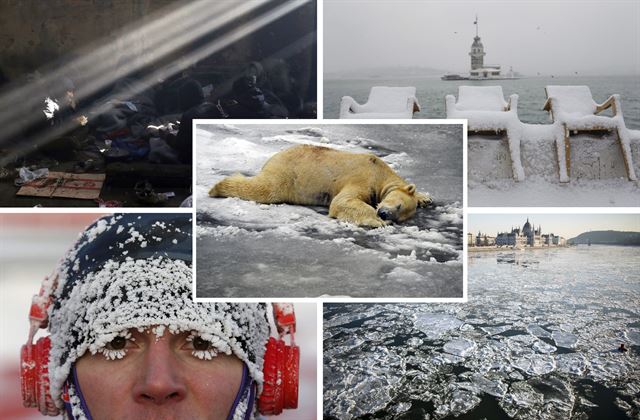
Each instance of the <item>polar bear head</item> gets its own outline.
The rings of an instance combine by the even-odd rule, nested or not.
[[[425,207],[433,201],[429,194],[416,192],[416,184],[409,184],[395,188],[383,192],[383,198],[376,208],[378,217],[385,221],[402,222],[412,217],[415,213],[417,207]]]

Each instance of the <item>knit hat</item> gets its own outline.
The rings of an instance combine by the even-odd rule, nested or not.
[[[214,351],[194,352],[194,356],[209,359],[218,353],[233,354],[245,363],[251,376],[261,389],[263,357],[270,332],[266,303],[195,303],[192,298],[192,219],[190,214],[121,214],[101,218],[84,231],[76,243],[61,261],[50,283],[53,302],[49,309],[49,326],[51,345],[49,372],[52,396],[58,407],[63,407],[62,396],[63,388],[77,359],[88,351],[92,354],[102,353],[106,358],[122,358],[123,352],[105,349],[105,345],[118,336],[126,336],[131,328],[150,328],[159,337],[167,330],[172,333],[190,332],[212,343]]]

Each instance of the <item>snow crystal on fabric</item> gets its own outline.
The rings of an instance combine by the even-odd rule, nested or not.
[[[262,303],[196,303],[192,300],[191,233],[191,217],[172,215],[137,215],[126,214],[103,217],[82,233],[73,248],[67,253],[54,273],[44,285],[54,301],[49,308],[49,327],[51,342],[49,369],[52,395],[57,406],[62,407],[62,389],[76,360],[88,352],[92,354],[102,353],[107,358],[116,359],[127,355],[105,350],[105,345],[118,336],[127,336],[129,329],[151,329],[158,337],[167,330],[173,334],[188,332],[212,343],[215,353],[233,354],[246,364],[253,379],[262,387],[262,368],[266,342],[270,334],[267,305]]]

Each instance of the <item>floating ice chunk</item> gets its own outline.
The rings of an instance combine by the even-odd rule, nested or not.
[[[450,405],[450,409],[451,413],[455,416],[465,413],[471,410],[477,406],[482,400],[473,392],[468,390],[458,389],[452,393]]]
[[[480,374],[474,374],[471,378],[472,383],[481,391],[494,396],[501,398],[506,394],[508,386],[499,380],[495,380],[489,379],[484,376]]]
[[[350,350],[354,348],[359,346],[365,342],[362,338],[352,336],[348,338],[344,343],[343,341],[343,348],[346,350]]]
[[[467,339],[455,339],[448,342],[443,346],[443,350],[448,353],[462,357],[466,357],[475,351],[477,346],[475,342]]]
[[[631,368],[628,365],[624,364],[619,360],[613,360],[606,357],[594,357],[590,362],[588,373],[588,375],[597,381],[606,381],[621,377]]]
[[[499,326],[489,326],[479,327],[489,335],[496,335],[511,329],[511,325],[503,325]]]
[[[337,410],[331,414],[336,415],[340,413],[340,418],[346,419],[364,415],[369,413],[373,413],[386,407],[392,399],[390,391],[391,387],[385,378],[374,377],[370,378],[362,377],[360,382],[354,385],[352,390],[348,389],[340,399],[346,399],[345,403],[349,405],[340,409],[348,409],[341,413]]]
[[[450,364],[456,364],[464,362],[465,359],[463,357],[451,354],[445,353],[437,353],[431,358],[430,362],[437,365]]]
[[[560,354],[556,355],[556,361],[557,369],[562,372],[575,375],[584,375],[589,365],[589,363],[584,355],[579,353],[571,353],[567,354]]]
[[[638,330],[630,330],[625,333],[625,335],[627,340],[629,340],[632,345],[635,345],[640,346],[640,331]]]
[[[630,404],[618,397],[615,400],[615,404],[623,411],[628,414],[631,419],[631,413],[633,412],[633,408]]]
[[[510,385],[509,391],[499,403],[500,407],[512,418],[533,418],[540,417],[539,410],[544,401],[544,396],[538,392],[530,385],[526,382],[516,382]]]
[[[537,337],[551,338],[551,333],[540,326],[536,324],[529,324],[527,327],[527,331],[531,334]]]
[[[425,281],[425,277],[413,271],[406,269],[402,267],[395,267],[392,271],[387,274],[387,279],[393,281],[405,283],[414,283],[421,282]]]
[[[422,345],[424,341],[422,339],[415,337],[411,337],[407,342],[408,345],[412,347],[418,347]]]
[[[556,346],[560,347],[569,348],[576,348],[577,344],[577,336],[571,333],[566,332],[562,331],[552,331],[552,338],[555,342]]]
[[[423,313],[415,315],[414,328],[424,333],[429,339],[438,338],[450,330],[457,329],[464,323],[453,316],[447,314],[431,313]]]
[[[410,402],[400,402],[390,410],[396,414],[401,414],[406,412],[410,410],[412,405]]]
[[[361,319],[367,316],[359,312],[354,312],[350,313],[338,315],[328,320],[325,320],[324,325],[324,329],[340,326],[342,326]]]
[[[524,345],[528,347],[533,345],[537,341],[535,337],[527,334],[518,334],[516,335],[512,335],[507,338],[507,342],[510,347],[515,345],[519,346]]]
[[[551,420],[562,418],[571,418],[571,414],[573,410],[576,396],[573,392],[571,385],[562,379],[552,376],[531,378],[528,382],[531,386],[542,393],[544,397],[544,404],[541,415],[537,417]]]
[[[543,355],[535,354],[513,360],[513,366],[527,374],[536,376],[545,374],[553,371],[556,367],[555,361],[553,357],[548,355]]]
[[[548,344],[543,341],[537,341],[532,345],[533,349],[539,353],[547,354],[552,353],[557,351],[557,347]]]
[[[580,405],[588,407],[598,407],[598,404],[596,404],[590,401],[587,398],[581,397],[580,396],[579,401]]]

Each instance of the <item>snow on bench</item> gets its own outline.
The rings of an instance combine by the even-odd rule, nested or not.
[[[616,131],[627,174],[629,180],[637,180],[633,165],[630,144],[630,134],[625,125],[621,107],[620,96],[616,94],[611,96],[601,104],[596,103],[588,86],[546,86],[545,90],[548,98],[544,105],[543,109],[549,111],[553,122],[562,128],[561,135],[556,136],[556,147],[559,165],[561,182],[568,182],[570,169],[570,143],[569,138],[572,131]],[[611,107],[613,111],[613,117],[595,115]]]
[[[400,118],[409,119],[413,118],[413,113],[420,111],[420,106],[416,97],[416,87],[396,87],[376,86],[371,88],[367,102],[364,104],[357,103],[352,97],[348,96],[342,97],[340,109],[340,119],[370,119],[374,118],[385,119],[383,118],[398,119]]]
[[[446,95],[445,104],[447,119],[468,119],[468,131],[483,132],[492,131],[496,132],[505,131],[508,143],[511,159],[513,176],[516,181],[523,181],[525,178],[520,155],[520,146],[523,130],[517,114],[517,108],[518,94],[510,95],[509,103],[505,101],[501,86],[460,86],[458,90],[458,100],[452,95]]]

